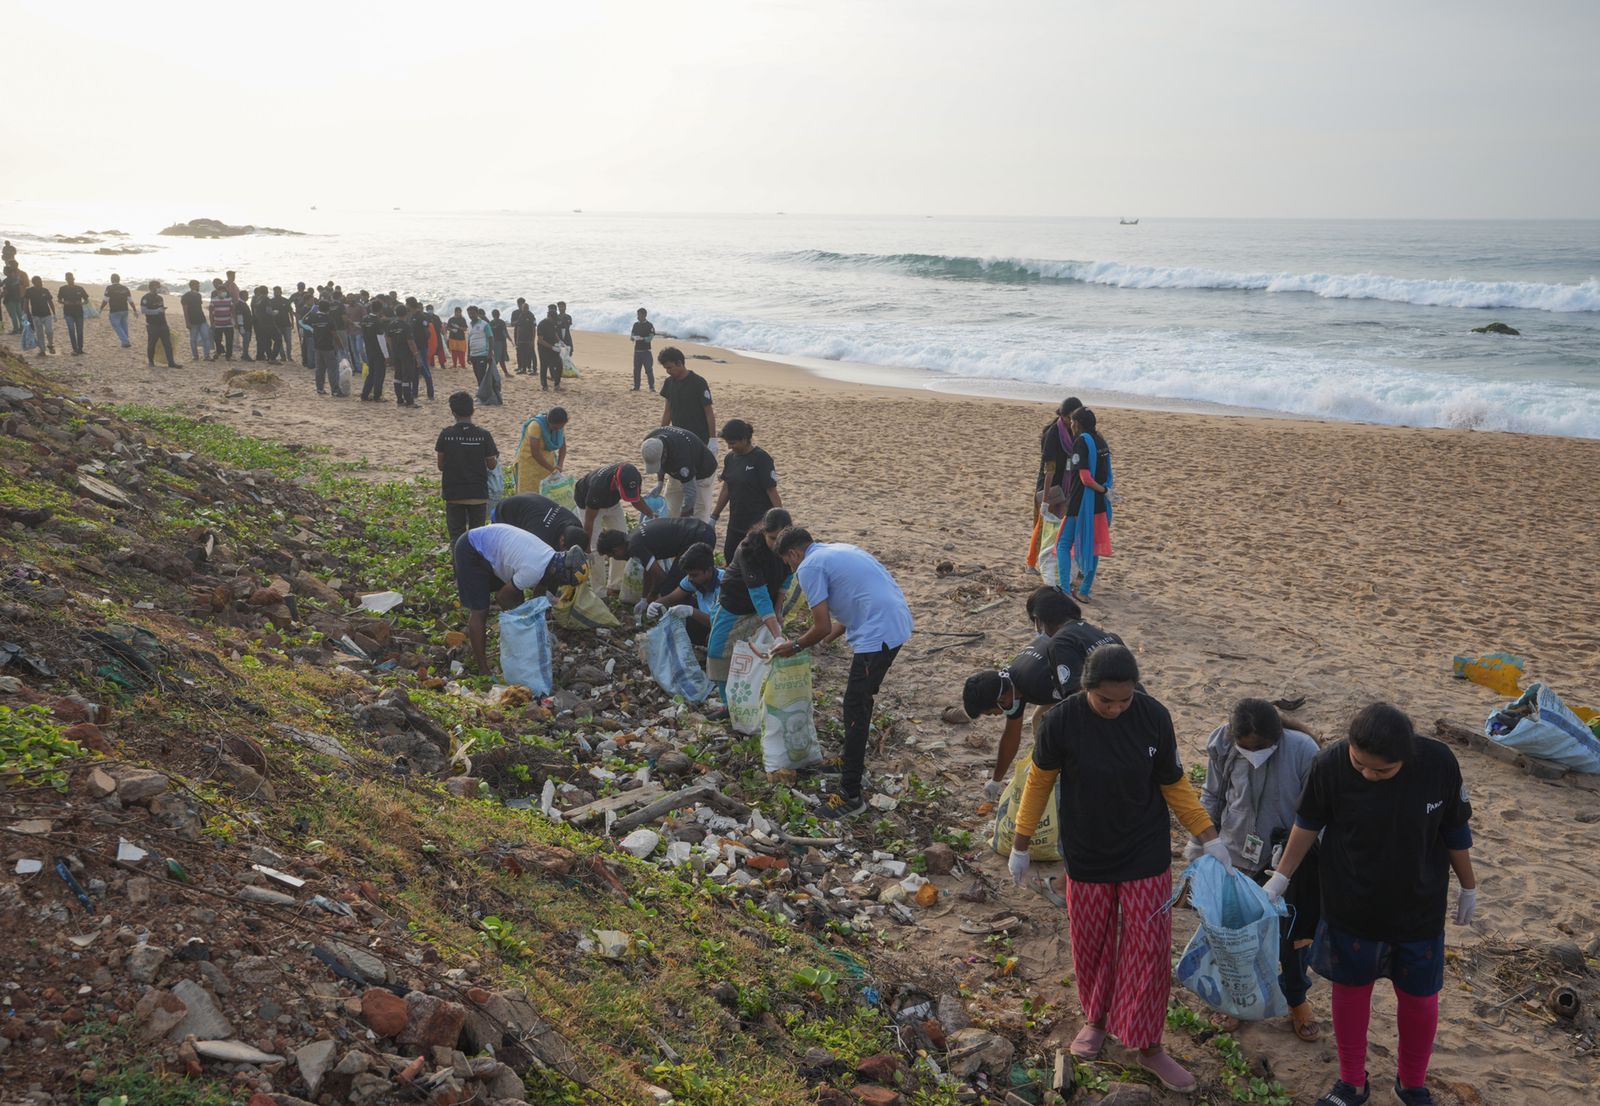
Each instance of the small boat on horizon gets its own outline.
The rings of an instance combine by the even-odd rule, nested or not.
[[[1139,224],[1139,219],[1137,217],[1131,220],[1124,218],[1119,218],[1119,225],[1128,226],[1135,226]]]

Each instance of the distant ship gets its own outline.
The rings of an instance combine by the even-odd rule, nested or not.
[[[583,209],[579,208],[575,209],[571,209],[573,213],[582,213]]]
[[[1124,218],[1119,218],[1119,225],[1130,226],[1138,225],[1140,219],[1136,218],[1131,220]]]

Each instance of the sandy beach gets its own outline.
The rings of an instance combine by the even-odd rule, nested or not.
[[[1503,650],[1527,658],[1527,672],[1573,702],[1600,706],[1600,601],[1596,597],[1596,520],[1600,518],[1600,441],[1230,416],[1098,408],[1099,426],[1112,448],[1122,502],[1086,617],[1135,647],[1149,690],[1173,711],[1187,764],[1202,758],[1203,740],[1240,695],[1306,699],[1298,718],[1320,739],[1337,738],[1353,709],[1380,697],[1398,703],[1427,734],[1441,716],[1478,728],[1499,697],[1450,675],[1453,654]],[[902,720],[868,767],[915,770],[950,788],[953,817],[978,830],[982,780],[1000,727],[994,719],[956,728],[939,720],[970,670],[1002,663],[1029,639],[1021,601],[1038,580],[1024,571],[1039,432],[1051,414],[1047,405],[826,380],[802,369],[679,341],[713,389],[717,419],[745,418],[777,463],[784,504],[820,539],[858,543],[883,560],[908,595],[920,631],[890,673],[878,705]],[[1484,1102],[1590,1102],[1597,1074],[1592,1015],[1586,1033],[1510,1001],[1520,986],[1493,970],[1509,952],[1600,937],[1599,794],[1566,781],[1541,781],[1466,748],[1457,750],[1473,801],[1481,907],[1470,931],[1453,927],[1433,1081],[1476,1086]],[[180,368],[145,367],[142,323],[132,323],[134,348],[122,350],[103,315],[87,322],[87,354],[71,357],[62,323],[47,369],[94,402],[147,403],[217,418],[255,435],[324,448],[333,460],[367,461],[374,479],[433,474],[433,439],[450,420],[444,398],[472,382],[471,370],[434,370],[438,399],[415,410],[318,396],[299,362],[275,367],[278,390],[241,392],[223,383],[228,362],[189,364],[180,320],[173,329]],[[577,333],[575,359],[583,374],[558,396],[571,415],[569,472],[639,457],[639,440],[661,420],[661,400],[631,388],[630,343],[620,335]],[[1065,919],[1039,896],[1008,888],[1005,904],[1030,922],[1016,949],[1043,997],[1064,1004],[1058,1032],[1067,1040],[1078,1025],[1066,975]],[[1332,1029],[1312,1046],[1297,1043],[1283,1023],[1246,1028],[1244,1044],[1308,1104],[1334,1073]],[[479,411],[508,458],[522,420],[557,398],[526,376],[505,382],[506,406]],[[1373,1036],[1374,1073],[1392,1071],[1393,1001],[1379,989]],[[848,656],[837,651],[821,659],[820,686],[838,691]],[[928,654],[956,630],[982,631],[982,641]],[[934,936],[930,955],[969,953],[971,944]],[[1311,995],[1326,1024],[1327,986],[1319,981]]]

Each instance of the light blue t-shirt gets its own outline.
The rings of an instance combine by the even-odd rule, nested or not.
[[[530,588],[539,584],[556,554],[553,548],[533,534],[508,524],[490,524],[467,531],[469,542],[491,566],[497,578],[521,588]]]
[[[830,617],[846,627],[846,638],[855,652],[874,652],[903,645],[913,633],[913,618],[903,593],[888,571],[869,553],[853,545],[838,543],[812,543],[795,573],[811,607],[827,601]]]
[[[720,588],[723,575],[723,569],[714,568],[714,586],[708,591],[701,591],[687,575],[679,581],[678,587],[693,597],[694,602],[699,611],[708,615],[714,615],[720,595]]]

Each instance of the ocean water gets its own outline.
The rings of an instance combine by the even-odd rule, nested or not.
[[[972,392],[1058,399],[1065,394],[1232,407],[1324,418],[1600,437],[1600,221],[1372,221],[1147,219],[1126,227],[1113,218],[974,218],[366,211],[172,211],[66,208],[0,202],[0,234],[16,242],[28,271],[100,282],[115,268],[128,282],[158,277],[170,285],[236,268],[248,284],[338,281],[344,288],[397,289],[443,306],[471,303],[508,309],[520,295],[540,306],[560,297],[583,329],[624,331],[642,305],[662,331],[858,377],[889,369],[900,382]],[[197,241],[155,235],[164,224],[198,215],[297,229],[305,235]],[[128,235],[70,245],[52,237],[115,228]],[[1471,329],[1497,320],[1520,330],[1521,338],[1472,334]],[[147,251],[117,258],[93,253],[110,245]]]

